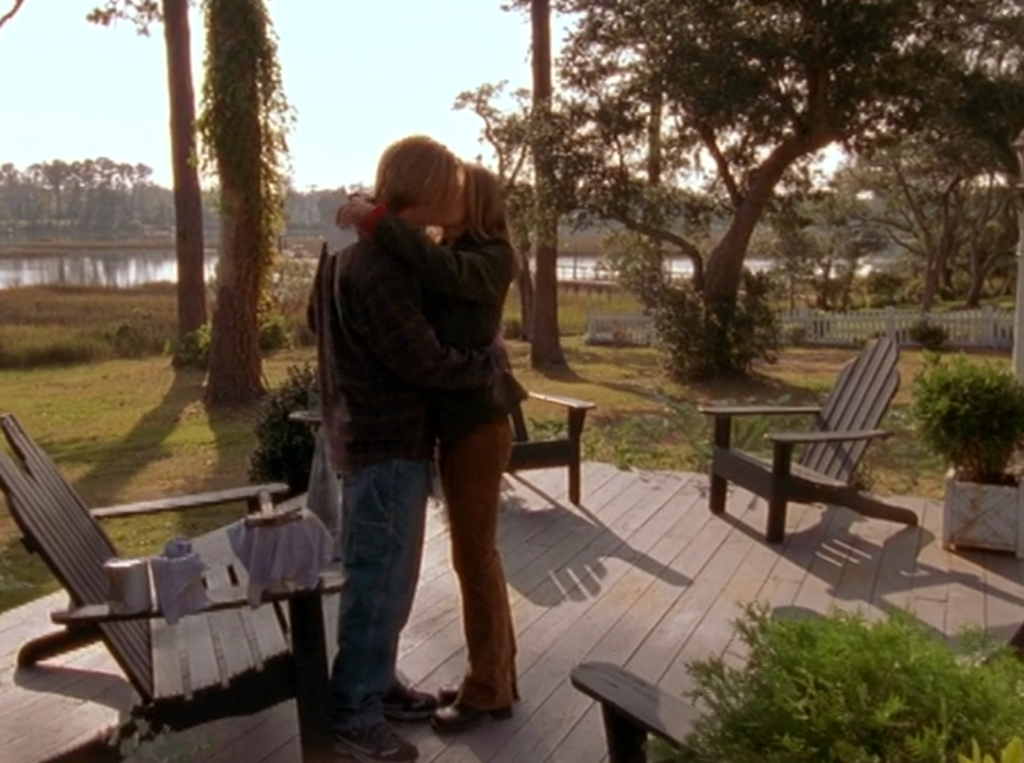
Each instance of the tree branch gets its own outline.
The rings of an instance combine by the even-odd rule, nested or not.
[[[524,166],[529,154],[527,147],[520,148],[518,156],[507,176],[504,180],[507,186],[511,187],[518,181],[518,177]]]
[[[0,29],[16,15],[21,8],[25,0],[14,0],[13,7],[0,17]]]
[[[702,254],[696,245],[679,235],[650,224],[634,219],[622,214],[609,215],[610,219],[614,219],[628,229],[636,233],[676,246],[682,254],[690,258],[694,266],[694,273],[702,273],[704,259]]]
[[[719,175],[723,182],[733,207],[738,207],[742,201],[742,195],[727,159],[718,144],[713,131],[704,123],[698,121],[693,123],[697,133],[715,162]]]

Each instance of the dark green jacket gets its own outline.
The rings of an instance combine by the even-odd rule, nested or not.
[[[420,232],[387,213],[378,222],[374,234],[380,250],[404,262],[416,273],[424,289],[424,312],[442,344],[461,349],[480,349],[488,347],[502,328],[502,312],[509,289],[518,269],[514,249],[505,241],[478,242],[467,235],[447,246],[435,244]],[[493,387],[484,390],[430,393],[430,413],[439,437],[443,440],[455,439],[479,426],[504,418],[526,395],[510,375]]]

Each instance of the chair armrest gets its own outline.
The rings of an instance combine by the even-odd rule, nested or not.
[[[570,677],[571,683],[576,689],[600,703],[606,718],[611,715],[620,723],[628,724],[632,731],[640,731],[660,737],[676,747],[684,747],[686,737],[701,714],[692,704],[671,695],[619,666],[601,662],[583,662],[573,667]],[[610,745],[615,743],[609,738]]]
[[[886,439],[892,434],[888,430],[868,430],[833,432],[826,431],[816,432],[793,432],[767,433],[764,437],[773,443],[790,445],[837,442],[847,442],[867,440]]]
[[[596,403],[576,399],[568,397],[532,392],[528,392],[530,398],[568,408],[574,410],[580,410],[584,411],[596,408]]]
[[[91,604],[51,613],[51,622],[68,626],[97,624],[122,621],[143,620],[161,618],[162,614],[157,607],[141,612],[129,614],[113,612],[108,604]],[[343,577],[339,571],[330,570],[321,574],[319,584],[315,588],[272,591],[265,592],[262,597],[262,603],[283,601],[300,596],[316,595],[320,596],[340,592],[343,582]],[[247,586],[233,586],[207,591],[209,605],[195,614],[249,607]]]
[[[712,417],[721,417],[771,415],[816,415],[821,413],[821,406],[780,406],[760,405],[738,406],[720,406],[710,405],[708,406],[698,406],[698,411]]]
[[[215,506],[244,501],[250,504],[250,512],[258,509],[257,503],[261,491],[273,496],[288,493],[289,486],[282,483],[267,483],[205,493],[180,496],[100,508],[90,510],[92,517],[99,519],[148,515]]]

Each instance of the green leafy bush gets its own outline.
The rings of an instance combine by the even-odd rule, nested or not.
[[[172,343],[172,364],[178,368],[190,368],[203,370],[208,369],[211,340],[211,325],[208,321],[194,331],[190,332],[180,339]]]
[[[135,358],[158,355],[163,352],[168,339],[163,328],[155,319],[152,311],[135,309],[130,317],[106,332],[105,339],[111,346],[118,357]]]
[[[314,366],[307,364],[289,366],[286,371],[286,378],[282,385],[268,393],[261,403],[255,424],[256,448],[250,457],[249,477],[252,482],[281,481],[288,484],[294,496],[307,490],[314,449],[314,438],[308,426],[288,420],[288,414],[308,407],[310,391],[316,389],[316,375]]]
[[[657,342],[665,352],[667,370],[674,380],[685,383],[748,373],[756,360],[774,361],[779,347],[780,331],[777,318],[769,300],[770,280],[763,274],[746,271],[743,278],[743,287],[736,304],[707,304],[689,283],[672,283],[664,280],[652,285],[647,293],[641,295],[653,318]]]
[[[291,347],[293,343],[293,333],[288,318],[280,312],[267,312],[260,315],[259,330],[259,344],[261,353],[266,354]]]
[[[929,355],[926,368],[915,378],[911,411],[918,433],[925,444],[954,468],[959,479],[970,482],[999,484],[1006,481],[1005,470],[1012,456],[1024,440],[1024,387],[1009,370],[990,363],[972,362],[961,354],[945,360]]]
[[[212,331],[211,323],[207,322],[198,329],[171,343],[171,351],[173,366],[180,368],[204,369],[208,368]],[[261,354],[267,354],[291,347],[294,342],[293,330],[286,316],[276,312],[268,312],[260,315],[259,330],[259,346]]]
[[[1024,763],[1024,741],[1019,737],[1015,737],[1003,750],[998,761],[990,754],[982,755],[980,747],[976,742],[974,743],[971,756],[960,756],[960,763]]]
[[[992,652],[990,662],[981,663],[982,643],[958,653],[907,614],[899,611],[873,624],[852,613],[836,613],[828,617],[776,618],[760,607],[750,606],[737,624],[740,639],[750,649],[746,666],[734,669],[717,657],[690,665],[695,684],[692,696],[707,712],[696,724],[683,750],[668,754],[671,760],[698,763],[955,763],[977,743],[984,749],[997,749],[1024,732],[1024,665],[1006,651]]]
[[[947,347],[949,338],[948,331],[944,326],[933,323],[926,319],[920,319],[910,326],[908,333],[910,339],[924,349],[930,351],[941,351]]]
[[[865,289],[869,299],[869,305],[874,308],[894,306],[898,304],[905,298],[909,283],[909,279],[905,275],[888,270],[873,269],[865,278]]]

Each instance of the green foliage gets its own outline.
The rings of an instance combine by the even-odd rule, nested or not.
[[[914,379],[914,395],[911,411],[920,438],[937,454],[954,467],[959,479],[980,483],[1003,483],[1008,462],[1024,440],[1024,385],[1007,369],[985,362],[972,362],[962,355],[944,359],[929,355],[927,367]]]
[[[208,368],[211,339],[211,326],[208,321],[194,331],[188,333],[179,340],[175,340],[172,344],[172,364],[178,368],[190,368],[204,370]]]
[[[208,321],[198,329],[185,335],[182,339],[171,342],[172,364],[178,368],[208,369],[212,334],[212,326]],[[287,317],[277,312],[261,314],[259,328],[259,345],[261,353],[266,354],[293,347],[293,330]]]
[[[255,257],[262,285],[267,286],[278,232],[283,228],[283,212],[286,183],[286,137],[293,120],[293,114],[284,94],[282,75],[277,58],[277,44],[264,0],[205,0],[204,7],[208,39],[203,90],[203,107],[197,125],[205,152],[206,169],[215,169],[223,187],[228,186],[247,195],[246,213],[253,216],[248,222],[257,230],[258,251],[250,254]]]
[[[923,349],[934,352],[938,352],[947,348],[949,336],[947,328],[923,318],[911,325],[908,332],[909,338]]]
[[[707,304],[689,282],[673,283],[662,280],[645,295],[644,301],[651,306],[649,313],[653,316],[658,345],[664,350],[667,369],[673,379],[682,382],[700,381],[726,376],[749,373],[755,360],[775,361],[780,333],[776,315],[768,299],[770,284],[766,276],[746,271],[743,277],[743,287],[736,304],[725,303]]]
[[[161,10],[159,0],[105,0],[104,4],[95,8],[87,14],[87,21],[102,26],[109,26],[119,20],[127,20],[134,24],[139,34],[148,36],[151,24],[161,20]]]
[[[310,390],[315,390],[317,385],[316,373],[313,364],[288,366],[284,382],[265,396],[260,405],[254,428],[257,444],[250,458],[249,479],[256,483],[266,481],[283,481],[289,485],[293,494],[299,494],[307,490],[314,449],[314,438],[308,426],[287,420],[289,413],[309,407]]]
[[[106,332],[104,337],[113,349],[115,356],[135,359],[162,353],[168,340],[161,325],[155,320],[152,311],[135,309],[131,316]]]
[[[975,740],[972,746],[972,751],[970,757],[962,754],[959,759],[959,763],[1024,763],[1024,741],[1019,737],[1014,737],[1010,742],[1003,750],[998,761],[990,754],[982,754],[980,747]]]
[[[672,754],[672,760],[698,763],[954,763],[977,742],[987,749],[997,748],[1024,732],[1024,665],[1006,651],[993,652],[988,663],[981,663],[982,650],[965,642],[957,651],[901,610],[871,624],[858,615],[837,612],[827,617],[773,618],[764,607],[748,606],[737,624],[739,638],[750,652],[743,668],[731,667],[718,657],[690,664],[695,686],[691,696],[707,710],[688,739],[685,750]]]
[[[891,270],[872,269],[867,275],[864,282],[865,288],[869,301],[869,306],[875,308],[895,306],[901,303],[905,298],[909,285],[907,277]]]
[[[291,326],[287,317],[279,312],[265,312],[260,316],[259,333],[259,343],[261,352],[265,354],[289,348],[293,345],[294,340]]]

